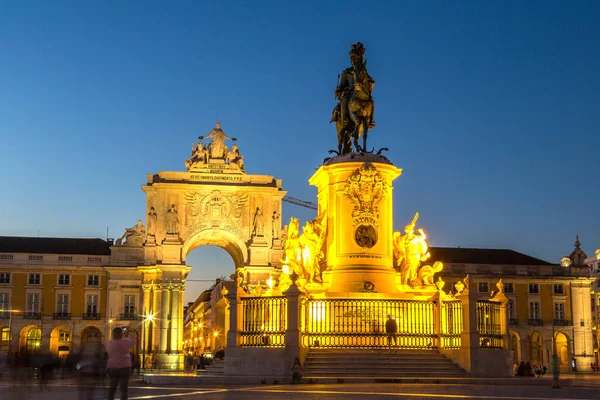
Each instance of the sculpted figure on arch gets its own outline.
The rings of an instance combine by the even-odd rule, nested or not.
[[[127,246],[135,246],[142,245],[144,240],[145,232],[144,226],[141,220],[137,220],[137,224],[130,228],[126,228],[125,232],[121,238],[117,239],[116,244],[118,246],[122,245]]]
[[[169,234],[177,234],[178,232],[178,225],[179,221],[178,217],[178,213],[175,207],[175,204],[172,204],[166,215],[166,233]]]
[[[213,139],[208,145],[209,159],[225,159],[227,152],[227,146],[224,144],[226,140],[236,141],[238,139],[228,137],[221,128],[221,123],[217,122],[215,127],[208,135],[204,136],[199,136],[199,140],[206,139]]]

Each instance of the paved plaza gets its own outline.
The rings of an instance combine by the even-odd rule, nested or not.
[[[500,385],[408,384],[326,384],[276,385],[204,386],[200,387],[182,386],[159,387],[144,384],[137,380],[132,381],[129,393],[129,400],[154,399],[192,399],[215,400],[264,399],[268,400],[283,399],[321,399],[325,400],[350,399],[381,399],[388,398],[411,399],[466,399],[505,400],[509,399],[528,400],[559,399],[600,400],[600,385],[597,377],[572,380],[572,386],[559,389],[551,389],[551,380],[545,380],[549,384],[544,386],[541,382],[531,381],[536,385]],[[30,386],[20,387],[4,380],[0,385],[0,399],[39,400],[74,400],[79,398],[76,382],[70,381],[57,381],[50,383],[46,389],[40,390],[36,383]],[[106,386],[99,386],[95,393],[93,400],[102,400],[106,398]]]

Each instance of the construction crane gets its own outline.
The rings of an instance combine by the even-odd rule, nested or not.
[[[318,206],[315,203],[308,201],[297,199],[290,196],[285,196],[283,199],[285,202],[299,206],[314,210],[318,210]]]

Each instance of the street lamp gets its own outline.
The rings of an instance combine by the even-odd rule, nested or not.
[[[145,363],[145,350],[146,346],[145,339],[145,324],[153,321],[153,314],[149,314],[145,316],[144,317],[142,324],[142,369],[145,369],[146,364]]]

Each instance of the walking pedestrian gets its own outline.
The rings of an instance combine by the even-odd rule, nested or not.
[[[551,365],[553,376],[553,384],[552,388],[560,388],[559,384],[560,372],[560,363],[557,355],[552,356]]]
[[[120,386],[121,400],[128,400],[128,385],[131,372],[132,363],[129,351],[132,349],[135,343],[135,338],[127,333],[127,327],[117,328],[112,329],[112,339],[109,343],[108,348],[108,357],[107,366],[109,378],[109,383],[108,400],[114,400],[115,393],[118,385]]]
[[[395,348],[397,345],[397,336],[398,328],[396,320],[393,318],[391,314],[388,314],[388,319],[386,322],[386,330],[388,345],[390,353],[391,353],[392,349],[392,340]]]

